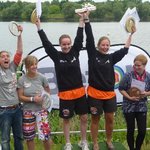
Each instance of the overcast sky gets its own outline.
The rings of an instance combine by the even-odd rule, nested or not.
[[[36,2],[38,0],[22,0],[20,1],[32,2]],[[108,1],[106,0],[94,0],[92,1],[99,2]],[[47,1],[52,1],[50,0],[41,0],[42,2]],[[78,0],[68,0],[71,1],[80,1]],[[143,2],[148,1],[150,1],[150,0],[143,0]],[[6,2],[7,0],[0,0],[1,1],[2,1]],[[10,1],[18,1],[16,0],[8,0]]]

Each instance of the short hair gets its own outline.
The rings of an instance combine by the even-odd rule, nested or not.
[[[108,40],[110,44],[110,40],[107,36],[103,36],[98,40],[97,47],[99,47],[99,46],[103,40]]]
[[[147,59],[145,55],[141,54],[140,54],[136,56],[134,60],[135,61],[133,62],[138,61],[142,62],[143,65],[146,65],[148,60]]]
[[[6,53],[10,56],[9,52],[5,50],[1,50],[3,51],[0,51],[0,58],[1,56],[2,53]]]
[[[71,41],[71,37],[69,35],[65,34],[64,34],[60,36],[59,40],[59,44],[61,44],[62,39],[67,38],[69,38]]]
[[[30,55],[29,55],[23,59],[23,62],[25,65],[26,70],[28,68],[35,63],[38,63],[38,61],[37,57]]]

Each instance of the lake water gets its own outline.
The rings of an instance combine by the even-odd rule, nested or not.
[[[92,22],[91,24],[92,26],[96,44],[98,40],[101,36],[105,35],[110,37],[111,43],[112,44],[116,44],[125,43],[126,40],[128,35],[120,25],[119,23],[113,22],[109,23],[103,22],[104,23],[96,22]],[[41,23],[41,27],[42,27],[53,44],[58,44],[58,40],[61,34],[69,34],[73,40],[76,34],[77,26],[78,28],[78,23],[66,22],[49,22],[47,23]],[[36,26],[33,24],[29,22],[20,22],[24,29],[23,34],[23,39],[24,55],[28,54],[30,51],[40,46],[41,46],[41,42],[37,32]],[[133,37],[132,44],[138,45],[139,46],[144,49],[149,53],[150,53],[150,23],[148,22],[143,22],[138,24],[137,31],[134,35]],[[16,48],[16,40],[17,38],[10,33],[8,29],[8,26],[9,22],[0,22],[0,50],[7,50],[11,52],[12,54]],[[84,37],[84,41],[86,41],[85,40],[85,36]],[[84,47],[86,43],[84,42]]]

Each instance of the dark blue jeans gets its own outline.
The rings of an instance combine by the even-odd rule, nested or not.
[[[11,128],[12,130],[14,141],[14,149],[17,150],[23,150],[23,142],[22,125],[22,110],[19,105],[17,108],[13,109],[0,109],[0,126],[1,138],[1,142],[2,150],[10,150],[10,140]]]

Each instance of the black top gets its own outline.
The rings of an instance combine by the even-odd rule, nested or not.
[[[44,31],[42,30],[38,31],[40,37],[44,48],[49,57],[53,60],[55,67],[57,81],[59,92],[63,91],[72,90],[78,88],[83,87],[81,72],[80,68],[79,59],[79,52],[83,46],[82,47],[83,39],[83,28],[79,27],[78,28],[76,38],[75,37],[74,43],[71,49],[68,53],[64,53],[61,51],[57,51],[50,41],[48,39]]]
[[[86,46],[88,54],[89,74],[89,80],[88,78],[89,85],[99,90],[106,91],[114,91],[115,77],[114,68],[114,64],[115,64],[121,60],[128,52],[128,48],[122,48],[119,50],[111,54],[103,54],[96,49],[93,35],[90,23],[85,23],[85,30],[87,38],[86,41]]]

